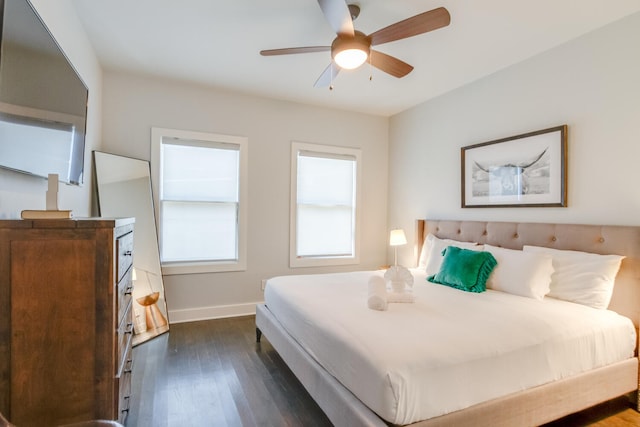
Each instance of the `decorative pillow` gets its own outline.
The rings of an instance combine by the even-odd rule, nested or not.
[[[562,250],[533,246],[524,246],[523,251],[551,254],[554,271],[551,277],[550,291],[548,296],[589,306],[595,308],[604,309],[608,307],[613,291],[614,281],[624,256],[614,255],[603,255],[576,251]]]
[[[485,244],[484,251],[491,252],[498,264],[491,274],[487,282],[487,288],[526,297],[542,300],[550,290],[551,277],[554,270],[551,255],[546,253],[528,252],[497,247]]]
[[[462,290],[470,292],[483,292],[486,288],[486,281],[497,263],[495,259],[491,253],[460,248],[453,246],[449,246],[444,251],[444,258],[440,269],[438,273],[427,278],[431,282],[449,286]]]
[[[419,268],[425,268],[427,275],[434,275],[439,271],[443,258],[443,250],[449,246],[454,246],[467,249],[482,250],[482,247],[473,242],[464,242],[447,239],[441,239],[431,234],[428,234],[422,249],[419,261]]]

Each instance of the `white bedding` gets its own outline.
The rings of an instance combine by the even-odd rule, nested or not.
[[[359,399],[386,421],[396,424],[408,424],[458,410],[485,401],[632,357],[635,346],[635,330],[631,321],[613,312],[548,298],[542,301],[491,290],[480,294],[468,293],[426,281],[424,271],[413,270],[415,303],[390,303],[387,311],[370,310],[367,306],[368,279],[374,274],[382,275],[383,271],[276,277],[269,280],[265,290],[265,303],[282,325],[310,355]]]

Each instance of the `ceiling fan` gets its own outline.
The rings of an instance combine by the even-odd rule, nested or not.
[[[330,46],[313,46],[263,50],[259,53],[264,56],[268,56],[331,51],[332,61],[315,82],[314,87],[331,87],[332,82],[341,69],[355,69],[368,60],[371,65],[395,77],[402,78],[413,70],[412,66],[390,55],[371,49],[371,47],[421,34],[447,26],[450,22],[450,14],[443,6],[414,16],[383,28],[368,35],[354,29],[353,22],[359,15],[360,7],[354,4],[349,5],[343,0],[318,0],[319,5],[329,23],[337,35]]]

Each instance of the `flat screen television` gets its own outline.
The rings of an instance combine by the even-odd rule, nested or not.
[[[0,0],[1,25],[0,52],[0,167],[43,177],[58,173],[59,181],[79,186],[83,181],[86,121],[88,96],[88,89],[32,5],[28,0]]]

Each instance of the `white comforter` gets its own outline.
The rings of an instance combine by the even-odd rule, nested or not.
[[[547,298],[541,301],[490,290],[481,294],[469,293],[427,282],[423,271],[413,270],[416,303],[390,303],[387,311],[375,311],[367,307],[367,283],[372,274],[382,275],[383,271],[278,277],[268,280],[265,292],[266,305],[284,327],[310,355],[366,405],[389,423],[406,424],[452,412],[475,404],[632,357],[635,345],[635,330],[631,321],[613,312]]]

